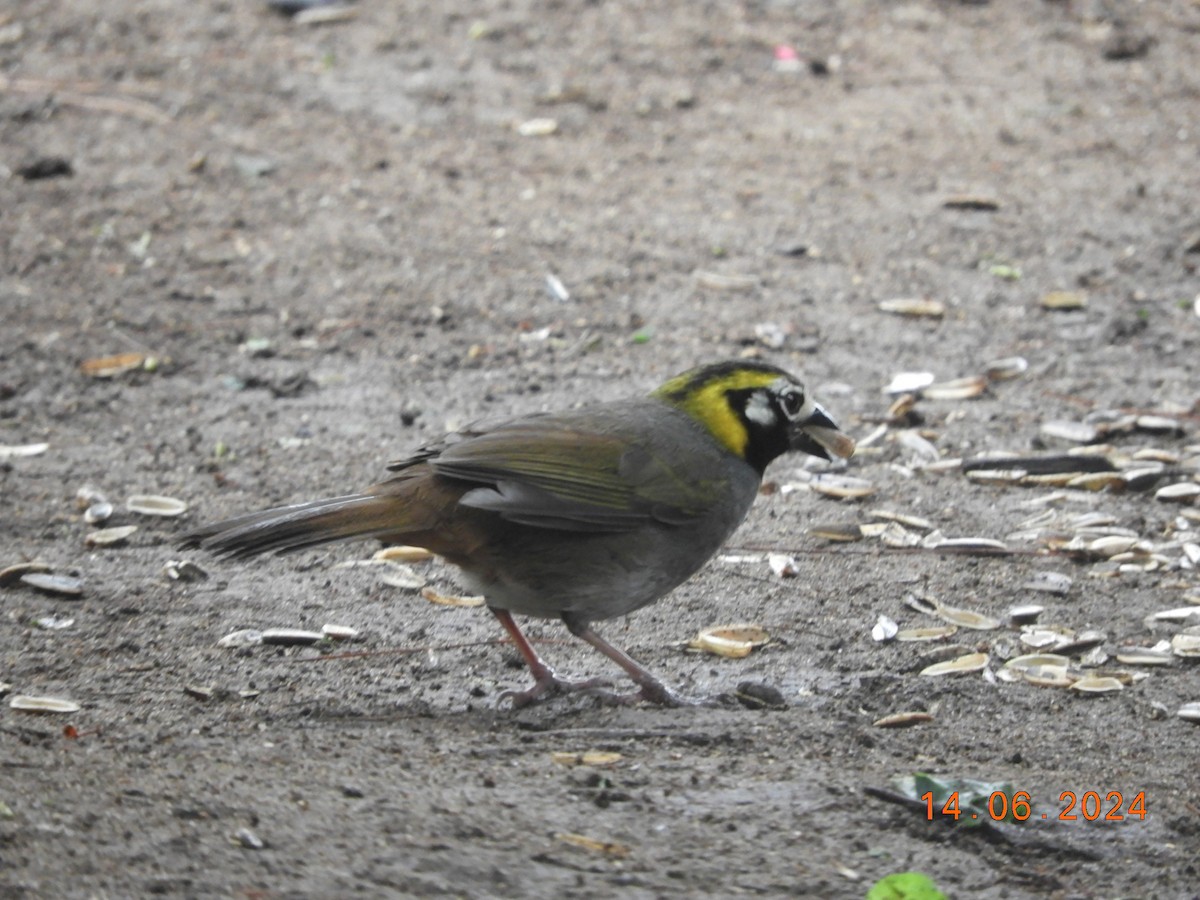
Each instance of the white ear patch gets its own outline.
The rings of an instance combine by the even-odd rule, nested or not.
[[[758,425],[768,428],[777,424],[778,419],[768,394],[765,390],[756,390],[750,396],[745,409],[745,415],[748,420]]]

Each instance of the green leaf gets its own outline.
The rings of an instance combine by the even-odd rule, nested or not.
[[[876,883],[867,893],[866,900],[947,900],[947,896],[939,890],[931,878],[919,872],[904,872],[887,876]]]

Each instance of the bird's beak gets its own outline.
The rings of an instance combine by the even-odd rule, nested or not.
[[[848,459],[855,451],[855,441],[841,432],[836,424],[824,409],[819,405],[813,403],[813,412],[806,418],[794,424],[790,437],[790,449],[800,451],[828,460],[835,456]]]

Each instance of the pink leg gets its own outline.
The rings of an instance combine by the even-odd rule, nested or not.
[[[523,691],[505,691],[499,696],[498,704],[510,703],[513,709],[518,709],[531,703],[543,696],[559,692],[568,692],[594,689],[610,684],[606,679],[594,679],[575,681],[560,678],[552,668],[544,662],[521,631],[510,613],[506,610],[491,608],[492,612],[506,631],[529,668],[535,679],[533,686]]]
[[[676,707],[705,705],[705,701],[692,699],[684,696],[665,684],[626,653],[608,642],[591,628],[590,623],[574,621],[564,615],[564,622],[573,635],[587,642],[622,668],[640,688],[632,694],[624,695],[605,694],[606,699],[627,702],[645,701],[664,706]]]

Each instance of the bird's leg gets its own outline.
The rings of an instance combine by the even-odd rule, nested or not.
[[[665,684],[626,653],[608,642],[592,629],[589,621],[576,619],[569,614],[565,614],[562,619],[570,632],[575,636],[587,642],[622,668],[640,689],[632,694],[619,695],[605,692],[601,695],[607,699],[623,702],[636,702],[642,700],[664,706],[676,707],[705,705],[705,701],[688,698]]]
[[[495,608],[489,608],[506,631],[535,678],[533,686],[523,691],[504,691],[498,699],[498,705],[511,704],[511,709],[519,709],[548,694],[596,689],[611,684],[606,679],[592,679],[576,681],[560,678],[548,664],[544,662],[519,628],[509,611]]]

